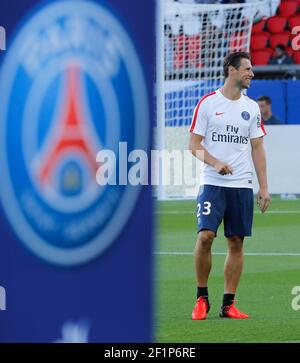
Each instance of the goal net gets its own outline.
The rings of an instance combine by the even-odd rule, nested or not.
[[[251,32],[253,21],[263,17],[274,16],[279,0],[265,0],[253,2],[218,5],[214,4],[187,4],[175,2],[171,0],[157,0],[158,13],[157,18],[157,125],[154,136],[157,149],[171,152],[175,150],[182,152],[187,149],[189,134],[188,130],[192,119],[194,108],[201,97],[213,91],[223,83],[222,61],[225,56],[229,53],[237,51],[249,51]],[[184,174],[183,165],[177,160],[173,163],[168,160],[161,160],[162,173],[169,172],[173,177],[167,185],[160,184],[157,190],[158,199],[181,198],[188,198],[193,197],[198,193],[199,183],[187,186],[183,178],[176,178],[178,173]],[[195,162],[191,157],[185,167],[195,169]],[[182,183],[173,183],[177,180],[182,180]],[[171,170],[166,171],[171,165]]]

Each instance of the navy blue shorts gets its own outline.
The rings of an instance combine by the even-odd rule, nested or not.
[[[209,185],[205,185],[199,188],[201,189],[197,198],[197,208],[196,213],[198,228],[198,233],[202,230],[209,230],[214,231],[216,235],[218,228],[223,219],[224,222],[224,234],[226,237],[231,236],[251,236],[253,217],[253,190],[249,188],[232,188]]]

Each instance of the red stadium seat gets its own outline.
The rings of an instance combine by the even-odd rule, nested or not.
[[[201,45],[201,39],[199,35],[192,35],[187,37],[186,44],[186,58],[188,62],[188,66],[191,68],[199,68],[201,65],[199,60]]]
[[[191,51],[199,51],[201,47],[201,40],[199,35],[188,35],[186,39],[186,48]]]
[[[272,52],[270,49],[265,49],[267,50],[259,50],[251,52],[251,57],[253,66],[254,65],[267,65],[271,56]]]
[[[289,46],[285,48],[285,50],[291,58],[292,56],[293,58],[294,50],[291,48],[293,47],[289,47]]]
[[[269,33],[265,32],[265,33],[251,35],[251,41],[250,46],[252,50],[261,50],[265,49],[270,36]]]
[[[263,32],[266,22],[266,20],[262,20],[258,22],[254,24],[253,23],[252,30],[252,34],[258,34],[262,32]]]
[[[293,58],[296,64],[300,64],[300,51],[295,51],[293,54]]]
[[[273,49],[277,46],[275,45],[281,44],[285,46],[285,47],[287,46],[289,42],[290,34],[289,32],[282,32],[284,33],[276,34],[272,34],[270,38],[270,44]]]
[[[174,50],[174,68],[177,69],[183,69],[185,66],[185,52],[186,36],[182,34],[180,34],[175,36],[174,45],[175,43]]]
[[[283,16],[283,17],[287,17],[287,18],[295,14],[296,14],[298,6],[298,2],[296,1],[284,1],[286,2],[282,2],[279,7],[279,14]]]
[[[280,33],[284,31],[287,21],[287,19],[281,16],[274,16],[270,18],[269,18],[267,22],[267,26],[268,30],[272,33]]]
[[[294,16],[289,18],[288,21],[289,26],[291,30],[296,26],[300,26],[300,15],[296,15]]]
[[[229,48],[230,52],[246,51],[247,47],[247,34],[244,32],[237,32],[231,36],[230,41]]]

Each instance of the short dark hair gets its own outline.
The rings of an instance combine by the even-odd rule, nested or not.
[[[224,77],[227,78],[229,74],[229,66],[232,66],[237,69],[240,67],[241,63],[241,59],[247,59],[251,61],[251,57],[249,53],[247,52],[235,52],[227,55],[224,59],[223,63],[223,67]]]
[[[268,96],[261,96],[256,100],[260,101],[264,101],[268,104],[272,104],[271,98]]]
[[[278,44],[274,47],[283,51],[285,51],[285,46],[282,44]]]

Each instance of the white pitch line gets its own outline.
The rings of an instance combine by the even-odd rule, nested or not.
[[[247,252],[243,254],[246,256],[300,256],[300,253],[279,253],[273,252],[267,253],[251,252]],[[153,252],[153,254],[158,255],[192,255],[195,253],[191,252]],[[211,254],[216,255],[220,255],[225,256],[228,254],[224,252],[216,252]]]
[[[174,215],[191,215],[196,213],[192,211],[156,211],[153,213],[157,214]],[[275,211],[268,211],[264,213],[266,214],[300,214],[300,211],[279,211],[273,210]],[[261,214],[261,212],[259,211],[254,211],[254,214]]]

